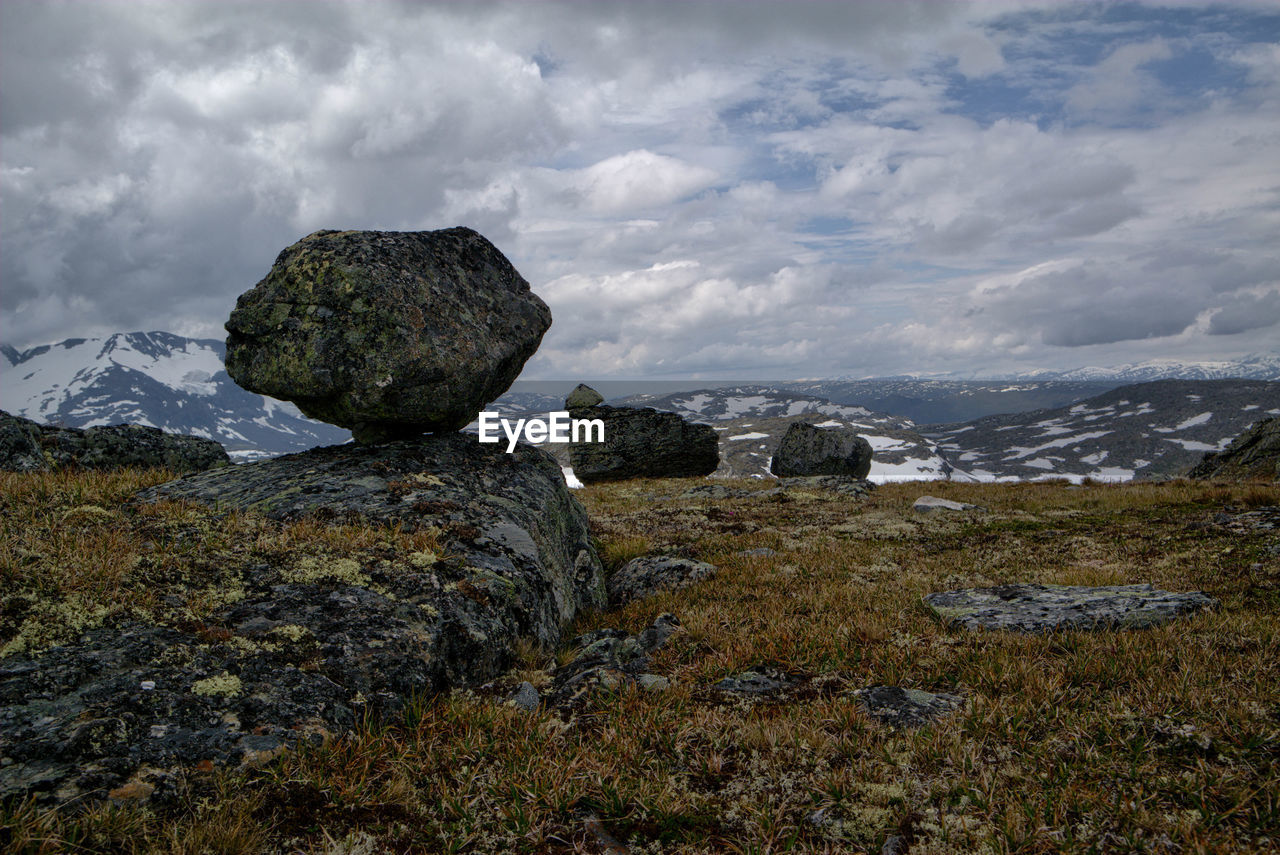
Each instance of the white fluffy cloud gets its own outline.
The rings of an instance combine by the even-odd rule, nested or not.
[[[770,376],[1059,367],[1169,355],[1231,356],[1274,346],[1278,303],[1280,18],[1262,6],[1188,5],[1175,26],[1154,7],[1040,4],[838,3],[667,4],[197,3],[108,2],[78,5],[74,16],[57,4],[0,4],[0,339],[18,345],[123,329],[169,329],[217,337],[236,296],[263,276],[278,250],[317,227],[412,229],[471,224],[497,243],[551,306],[555,321],[526,376]]]

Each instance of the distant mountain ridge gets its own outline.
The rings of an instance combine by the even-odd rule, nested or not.
[[[1182,475],[1201,460],[1206,452],[1220,451],[1256,421],[1280,414],[1280,383],[1254,380],[1162,380],[1124,386],[1069,406],[1017,414],[992,416],[962,423],[930,426],[922,432],[937,444],[956,471],[952,478],[971,477],[978,481],[1033,480],[1054,477],[1118,481]]]
[[[195,435],[221,442],[235,458],[285,453],[346,441],[350,435],[346,430],[305,418],[293,405],[248,392],[235,384],[223,369],[224,342],[210,339],[193,339],[157,331],[113,334],[104,338],[75,338],[22,351],[0,344],[0,409],[40,422],[80,428],[111,424],[130,423],[157,427],[172,433]]]

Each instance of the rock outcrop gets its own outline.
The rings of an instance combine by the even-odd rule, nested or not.
[[[1257,422],[1231,442],[1222,452],[1207,452],[1201,462],[1189,471],[1188,478],[1207,480],[1269,480],[1280,481],[1280,419],[1273,418]]]
[[[956,590],[926,595],[923,602],[947,623],[973,629],[1009,630],[1032,633],[1062,630],[1140,629],[1163,624],[1182,615],[1216,607],[1216,600],[1200,592],[1178,593],[1155,589],[1149,584],[1092,587],[1030,584],[1008,584],[989,588]]]
[[[804,422],[794,422],[789,427],[773,457],[770,468],[771,473],[778,477],[840,475],[861,479],[866,477],[871,467],[872,450],[868,441],[849,428],[820,428]]]
[[[397,715],[409,698],[493,678],[511,666],[516,639],[529,638],[554,647],[564,626],[581,609],[606,605],[601,565],[589,540],[584,510],[568,492],[557,464],[540,450],[522,445],[509,455],[458,433],[369,447],[335,446],[256,463],[208,471],[146,490],[137,501],[179,498],[209,504],[217,511],[257,511],[277,521],[308,517],[340,523],[357,520],[435,534],[439,549],[410,553],[372,547],[355,558],[329,556],[322,545],[262,557],[251,549],[234,550],[181,570],[181,579],[144,558],[134,570],[136,581],[162,592],[148,623],[129,613],[108,616],[67,644],[47,649],[15,639],[0,660],[0,796],[35,795],[40,802],[91,801],[118,790],[162,794],[194,763],[256,763],[304,740],[342,732],[367,715]],[[187,606],[193,596],[213,606],[196,620]]]
[[[358,442],[370,443],[462,428],[511,385],[551,324],[550,312],[501,252],[477,232],[464,228],[422,232],[318,231],[282,251],[268,275],[240,298],[228,322],[226,370],[237,383],[252,391],[292,401],[309,417],[351,429]]]
[[[650,409],[614,407],[597,403],[581,407],[576,404],[601,397],[589,387],[579,385],[566,400],[566,408],[574,419],[599,419],[604,425],[604,442],[580,442],[569,445],[569,459],[575,476],[585,483],[643,477],[701,477],[714,472],[719,464],[718,437],[711,426],[686,421],[677,414]]]
[[[681,589],[713,577],[717,567],[704,562],[673,556],[655,555],[638,557],[629,561],[612,574],[608,581],[608,587],[610,606],[617,607],[641,599],[650,597],[662,591]]]
[[[197,471],[229,465],[230,460],[224,448],[215,441],[198,437],[169,434],[157,428],[135,425],[101,426],[81,429],[42,425],[24,418],[0,412],[0,469],[15,471],[41,471],[69,467],[101,470],[128,466],[168,468],[180,473]]]

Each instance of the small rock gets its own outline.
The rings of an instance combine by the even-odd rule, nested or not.
[[[799,679],[776,666],[761,663],[735,675],[724,678],[713,685],[713,689],[723,692],[749,696],[766,696],[776,694],[795,685]]]
[[[883,724],[901,728],[920,726],[950,713],[964,705],[963,698],[953,694],[929,692],[892,686],[875,686],[855,691],[861,705],[868,715]]]
[[[527,712],[532,712],[538,709],[541,699],[537,690],[529,681],[522,681],[508,700],[516,707]]]
[[[736,554],[748,557],[771,557],[777,555],[777,551],[767,547],[762,547],[741,551]]]
[[[979,506],[973,504],[954,501],[932,496],[927,495],[917,498],[912,507],[915,512],[926,513],[943,510],[958,511],[978,510]]]
[[[600,393],[585,384],[578,384],[566,398],[564,403],[566,410],[575,410],[580,408],[593,407],[603,403],[604,399]]]
[[[662,591],[681,589],[715,576],[716,566],[690,559],[667,556],[644,556],[633,559],[615,572],[608,580],[609,601],[615,607],[652,596]]]
[[[653,692],[665,691],[670,688],[670,681],[665,677],[658,675],[645,673],[638,675],[636,679],[637,683],[643,690]]]

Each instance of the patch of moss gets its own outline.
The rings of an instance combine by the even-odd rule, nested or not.
[[[23,622],[16,635],[0,649],[0,658],[20,653],[34,654],[46,648],[71,639],[83,631],[99,627],[110,612],[107,606],[90,601],[79,595],[74,595],[64,600],[53,602],[38,602],[34,604],[29,615]]]
[[[195,694],[205,696],[233,697],[242,693],[242,683],[238,676],[223,672],[224,673],[197,681],[192,686],[191,691]]]
[[[334,581],[360,587],[368,587],[371,582],[370,577],[362,571],[359,562],[349,558],[330,558],[323,556],[304,556],[298,560],[294,566],[282,571],[282,577],[287,581],[302,584],[313,584],[323,581]]]

